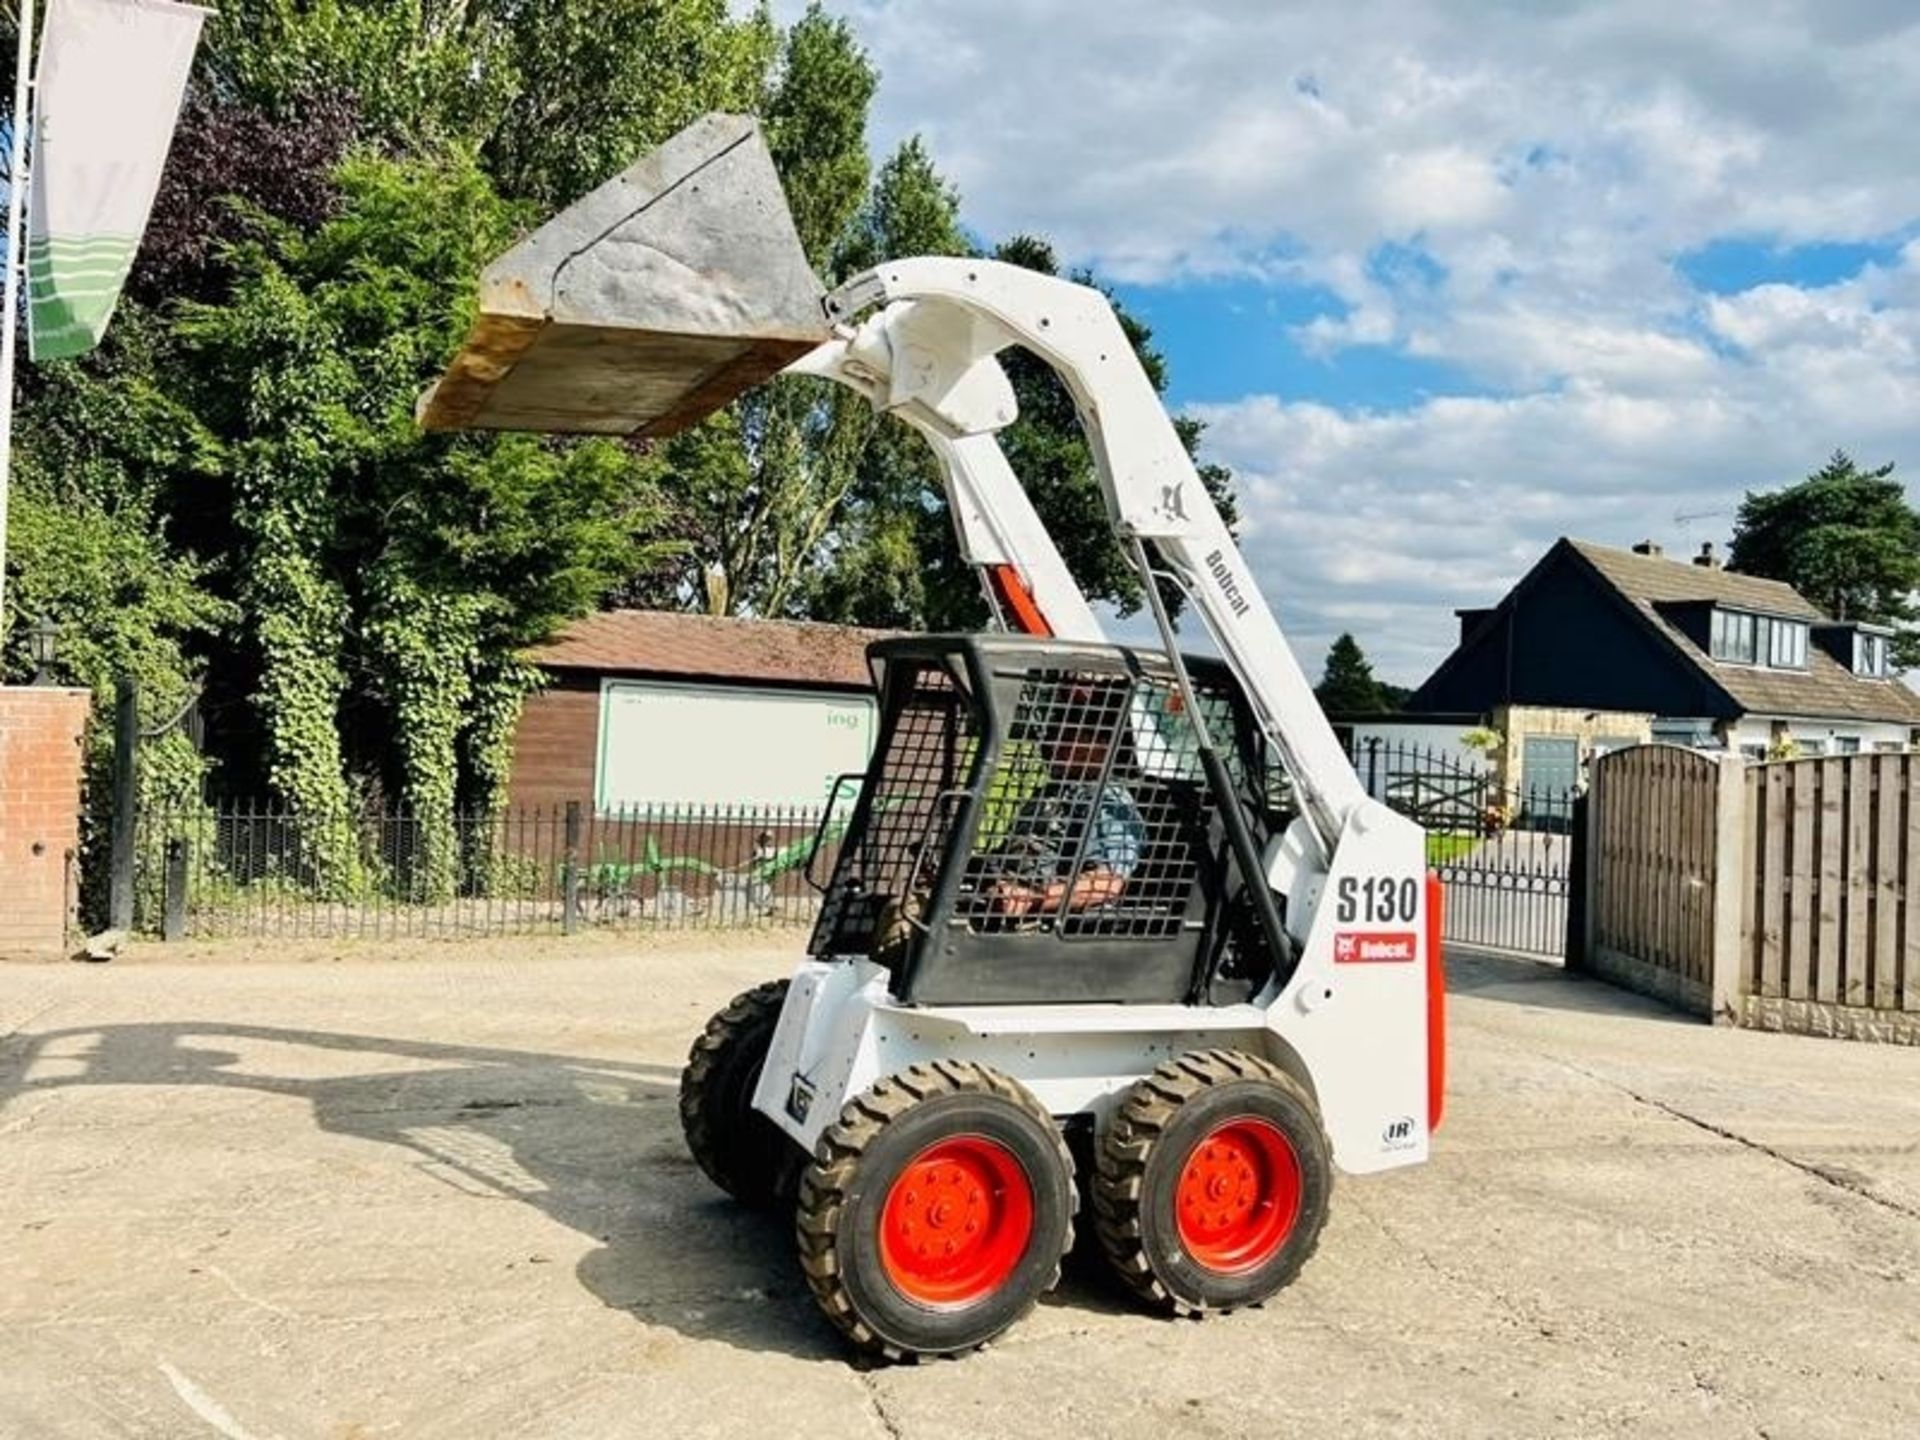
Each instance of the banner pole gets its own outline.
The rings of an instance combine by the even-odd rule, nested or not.
[[[0,315],[0,643],[5,639],[7,626],[5,601],[8,499],[10,489],[20,278],[26,268],[27,241],[23,229],[28,145],[30,57],[34,20],[34,0],[19,0],[19,29],[8,175],[7,255],[3,302],[4,313]]]

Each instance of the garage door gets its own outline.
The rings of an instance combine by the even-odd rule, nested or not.
[[[1524,795],[1564,795],[1578,788],[1579,741],[1573,737],[1543,736],[1524,736],[1523,741],[1521,787]]]

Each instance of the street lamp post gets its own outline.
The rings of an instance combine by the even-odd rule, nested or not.
[[[28,632],[29,657],[35,667],[35,674],[31,683],[37,687],[52,684],[51,667],[57,652],[59,625],[49,617],[42,615],[33,623]]]

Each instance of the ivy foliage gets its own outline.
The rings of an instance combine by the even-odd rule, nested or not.
[[[369,774],[407,802],[424,825],[425,890],[441,893],[452,881],[451,816],[460,798],[469,727],[501,728],[503,716],[476,712],[477,680],[491,705],[518,707],[496,662],[588,607],[614,580],[644,563],[658,511],[653,461],[609,440],[550,445],[529,437],[444,437],[422,433],[411,418],[418,391],[468,329],[477,269],[508,243],[520,218],[471,160],[404,161],[359,153],[338,169],[338,212],[309,234],[262,215],[252,237],[230,244],[222,261],[233,277],[228,299],[180,306],[176,326],[203,448],[226,483],[237,539],[233,580],[263,666],[256,704],[264,724],[268,781],[300,810],[333,815],[350,809],[349,772]],[[352,855],[311,856],[317,875],[329,885],[354,883]],[[343,727],[350,691],[375,723]]]

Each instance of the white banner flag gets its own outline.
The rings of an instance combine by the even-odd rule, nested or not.
[[[79,355],[98,345],[114,309],[144,232],[161,176],[206,10],[168,0],[52,0],[40,47],[33,118],[28,261],[30,355],[37,361]]]

